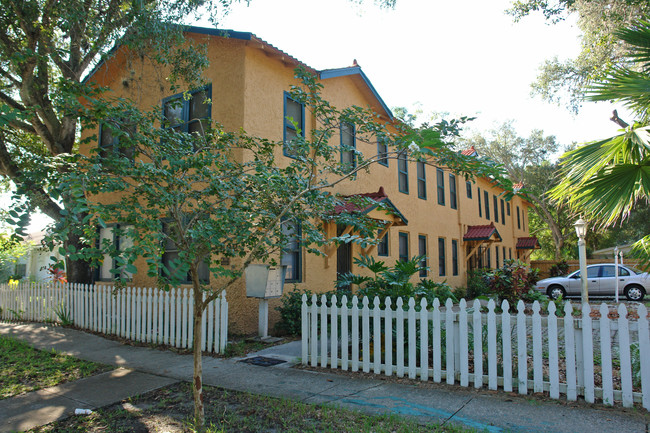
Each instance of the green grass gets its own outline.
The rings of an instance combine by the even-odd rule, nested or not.
[[[309,432],[374,432],[381,433],[434,432],[465,433],[477,431],[455,425],[419,424],[415,420],[395,415],[369,415],[332,406],[307,404],[294,401],[208,387],[204,388],[207,433],[280,432],[298,433]],[[90,431],[120,433],[146,431],[193,432],[192,421],[193,406],[190,384],[180,383],[139,396],[121,403],[99,410],[88,416],[74,417],[32,430],[33,433],[65,432],[85,432]]]
[[[52,351],[48,352],[37,350],[24,343],[8,338],[0,336],[0,399],[4,399],[15,395],[48,387],[113,369],[111,367],[91,362],[79,360],[75,358]]]

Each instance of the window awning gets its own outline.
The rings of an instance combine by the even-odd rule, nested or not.
[[[383,220],[392,223],[393,226],[405,226],[409,223],[404,216],[389,199],[384,190],[382,185],[377,192],[369,193],[363,193],[346,196],[341,196],[341,204],[337,205],[334,210],[334,214],[349,213],[356,213],[365,214],[372,219]]]
[[[496,228],[492,222],[488,225],[482,225],[468,226],[467,232],[463,235],[463,240],[467,242],[476,241],[501,241],[502,239]]]
[[[517,239],[516,249],[540,249],[541,247],[536,237],[521,237]]]

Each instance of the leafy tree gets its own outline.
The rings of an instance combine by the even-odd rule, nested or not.
[[[610,67],[626,62],[627,43],[616,37],[616,31],[625,27],[650,12],[650,3],[644,0],[515,0],[508,12],[517,22],[532,13],[542,13],[549,22],[556,23],[570,16],[577,16],[578,26],[582,32],[581,41],[582,49],[576,58],[563,61],[556,58],[546,60],[541,67],[537,79],[532,85],[533,93],[538,94],[547,101],[564,104],[574,112],[578,112],[583,100],[584,93],[591,83],[605,76]]]
[[[7,233],[0,233],[0,282],[5,283],[14,273],[14,267],[18,259],[28,252],[28,245],[22,242],[18,237]]]
[[[650,137],[648,133],[649,111],[650,103],[647,90],[650,86],[650,22],[642,21],[629,28],[617,32],[616,36],[629,47],[626,59],[630,62],[629,66],[614,66],[608,70],[608,77],[592,85],[588,97],[592,100],[608,100],[621,103],[632,111],[638,120],[629,125],[620,119],[615,119],[623,128],[620,134],[610,138],[589,143],[565,154],[562,159],[562,181],[552,190],[552,197],[558,200],[566,200],[571,207],[587,217],[598,227],[609,227],[626,223],[634,209],[647,207],[650,190]],[[650,236],[646,236],[635,244],[636,253],[647,261],[650,257]]]
[[[254,262],[278,263],[283,247],[300,234],[297,240],[311,253],[322,254],[320,247],[329,242],[353,242],[366,245],[374,241],[379,223],[359,213],[332,215],[331,211],[342,201],[332,190],[337,184],[363,174],[380,156],[365,157],[360,153],[355,153],[356,165],[341,162],[339,136],[343,122],[356,125],[357,141],[383,139],[389,146],[388,159],[408,150],[409,158],[425,158],[431,163],[444,164],[460,174],[478,173],[498,179],[500,173],[491,166],[483,166],[474,159],[457,154],[449,143],[457,134],[461,122],[452,121],[415,129],[406,127],[394,134],[377,122],[373,112],[355,106],[339,110],[320,98],[321,84],[309,73],[298,71],[301,85],[293,88],[290,95],[316,117],[317,125],[309,139],[300,136],[286,144],[248,135],[244,132],[228,133],[218,124],[205,125],[205,134],[183,134],[159,125],[166,125],[158,110],[152,113],[137,110],[130,101],[119,101],[105,108],[109,118],[119,119],[118,114],[130,109],[128,122],[138,124],[137,132],[118,123],[109,126],[119,137],[116,151],[106,155],[96,152],[88,156],[75,155],[64,161],[82,170],[67,170],[55,189],[58,194],[72,197],[64,221],[50,240],[78,236],[86,242],[79,248],[68,246],[66,251],[73,257],[96,263],[106,254],[115,259],[116,267],[112,271],[119,282],[124,283],[140,269],[133,264],[140,258],[145,259],[147,275],[158,278],[162,288],[176,287],[189,275],[194,296],[193,329],[200,329],[204,310],[209,302],[237,282],[248,265]],[[201,332],[194,332],[194,399],[196,424],[203,426]],[[107,222],[120,222],[116,235],[132,239],[126,249],[106,240],[98,244],[96,226],[105,226]],[[329,221],[354,226],[354,233],[327,240],[322,224]],[[177,256],[163,265],[160,260],[166,243],[176,246]],[[280,160],[283,146],[289,146],[294,157]],[[117,199],[105,204],[100,198],[106,194]],[[134,157],[127,157],[120,149],[133,149]]]
[[[551,241],[550,255],[557,260],[566,254],[565,241],[575,236],[572,215],[568,212],[566,207],[550,202],[547,193],[556,183],[557,165],[548,161],[560,147],[554,136],[545,136],[542,130],[533,130],[528,138],[518,136],[513,126],[513,121],[507,121],[485,134],[475,133],[468,138],[458,141],[464,147],[474,146],[479,154],[502,164],[512,181],[524,183],[523,193],[533,206],[534,213],[531,219],[531,231],[539,236],[542,246],[542,252],[550,247],[547,241]]]

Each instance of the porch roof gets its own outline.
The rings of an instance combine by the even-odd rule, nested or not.
[[[492,222],[488,225],[482,225],[468,226],[467,232],[464,234],[463,239],[465,241],[479,241],[490,240],[494,238],[499,241],[503,240]]]
[[[517,240],[516,249],[540,249],[541,247],[539,243],[537,238],[533,236],[534,237],[519,237]]]

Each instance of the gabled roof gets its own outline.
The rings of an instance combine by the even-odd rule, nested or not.
[[[258,44],[260,48],[267,50],[287,61],[296,65],[301,65],[311,72],[317,75],[322,80],[345,76],[354,76],[358,77],[360,82],[367,88],[369,92],[376,100],[379,106],[386,114],[390,120],[394,119],[393,114],[376,90],[368,78],[355,61],[355,66],[333,69],[327,69],[319,71],[262,39],[250,32],[243,32],[225,29],[190,26],[184,27],[184,32],[188,33],[208,35],[212,36],[235,39],[254,42]],[[85,84],[101,67],[107,60],[115,54],[120,45],[118,44],[106,55],[104,59],[97,64],[83,80]]]
[[[334,214],[349,213],[356,213],[367,214],[374,210],[381,204],[384,209],[398,219],[393,225],[403,226],[408,224],[407,220],[404,216],[389,199],[382,185],[377,192],[355,194],[341,197],[341,204],[334,207]]]
[[[496,228],[492,222],[488,225],[482,225],[468,226],[468,229],[463,238],[464,241],[469,241],[490,240],[493,236],[501,242],[502,239]]]
[[[478,153],[473,145],[468,149],[462,150],[461,153],[462,155],[469,156],[478,156]]]
[[[517,240],[516,249],[540,249],[541,247],[539,243],[537,238],[533,236],[534,237],[519,237]]]

